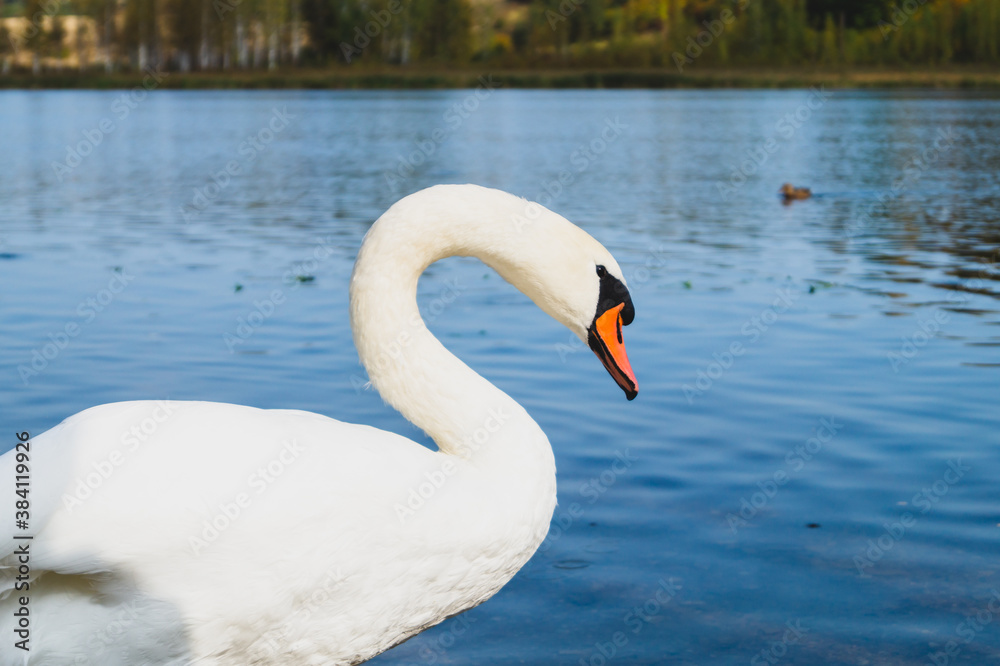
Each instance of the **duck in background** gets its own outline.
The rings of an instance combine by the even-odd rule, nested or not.
[[[809,188],[799,187],[795,187],[789,183],[784,183],[780,189],[780,193],[782,196],[785,203],[789,203],[795,200],[802,200],[810,198],[811,194],[811,190]]]

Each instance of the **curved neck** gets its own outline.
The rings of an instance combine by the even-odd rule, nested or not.
[[[425,195],[414,195],[398,203],[376,221],[364,239],[351,279],[351,323],[355,345],[371,381],[385,400],[433,439],[443,453],[481,460],[501,454],[505,457],[519,456],[523,468],[525,455],[542,456],[554,466],[547,438],[521,406],[447,350],[426,327],[416,301],[418,278],[431,263],[449,256],[476,256],[505,276],[518,269],[507,258],[517,254],[511,230],[515,217],[527,202],[508,195],[483,188],[474,198],[456,197],[454,190],[443,196],[433,188]]]

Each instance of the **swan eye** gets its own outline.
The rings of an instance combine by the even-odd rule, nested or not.
[[[599,278],[603,278],[607,275],[607,271],[605,267],[599,264],[596,268],[596,272]]]

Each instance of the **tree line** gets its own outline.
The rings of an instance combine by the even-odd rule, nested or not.
[[[0,0],[0,58],[6,71],[29,64],[37,70],[48,67],[161,68],[183,71],[370,64],[401,65],[420,63],[460,66],[479,61],[507,67],[666,67],[682,72],[704,66],[877,65],[938,65],[1000,62],[1000,0],[19,0]]]

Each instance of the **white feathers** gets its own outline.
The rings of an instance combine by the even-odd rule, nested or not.
[[[522,408],[446,350],[422,324],[415,300],[417,278],[429,263],[453,254],[478,256],[581,337],[594,315],[598,286],[593,270],[596,261],[620,277],[619,267],[600,244],[559,216],[508,194],[473,186],[438,186],[401,200],[376,222],[363,243],[351,282],[351,312],[355,343],[372,380],[387,401],[434,438],[441,451],[433,452],[394,434],[301,411],[267,410],[217,403],[145,401],[104,405],[81,412],[31,441],[31,579],[28,591],[15,590],[18,546],[12,538],[0,542],[0,632],[5,642],[0,664],[104,665],[173,664],[352,664],[368,659],[423,629],[491,597],[528,560],[546,534],[555,503],[554,459],[547,438]],[[20,597],[30,598],[30,653],[10,648]],[[0,480],[8,488],[16,466],[12,451],[0,457]],[[0,503],[4,531],[14,523],[10,501]]]

